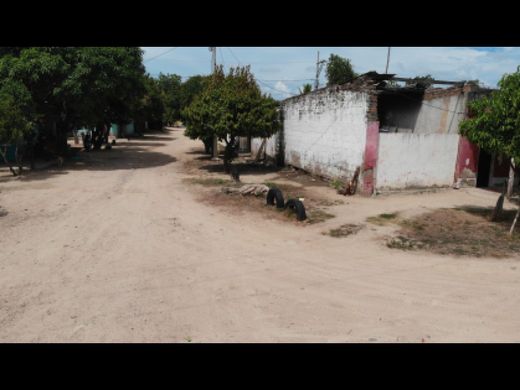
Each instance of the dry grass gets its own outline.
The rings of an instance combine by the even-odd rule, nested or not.
[[[395,212],[393,213],[385,213],[377,215],[378,216],[368,217],[366,220],[367,222],[381,226],[386,225],[390,223],[395,223],[397,219],[399,213]]]
[[[517,254],[520,249],[520,233],[516,232],[513,237],[509,237],[508,232],[509,226],[515,211],[505,211],[500,222],[492,222],[488,219],[493,209],[489,208],[464,207],[455,209],[441,209],[409,219],[395,221],[402,227],[398,232],[398,236],[391,238],[387,243],[387,247],[408,250],[416,250],[421,249],[440,254],[447,255],[482,257],[494,257],[501,258]]]
[[[328,232],[322,233],[322,234],[337,238],[346,237],[356,233],[360,231],[363,227],[363,225],[349,224],[344,224],[338,228],[329,230]]]
[[[220,178],[208,177],[200,177],[198,178],[193,178],[183,179],[184,182],[191,184],[196,184],[206,186],[220,186],[236,184],[233,181]]]
[[[335,215],[329,213],[321,209],[316,208],[312,208],[314,209],[306,210],[307,218],[307,222],[311,224],[320,223],[335,217]]]
[[[284,209],[278,209],[273,206],[267,206],[265,193],[260,196],[248,195],[244,196],[237,193],[225,193],[210,187],[218,185],[218,181],[194,179],[196,180],[187,179],[196,183],[205,185],[206,189],[200,191],[198,196],[200,201],[217,207],[223,210],[234,214],[245,215],[250,212],[260,214],[264,217],[270,219],[275,219],[286,222],[291,222],[300,225],[321,223],[336,216],[327,212],[319,204],[324,200],[316,198],[313,194],[306,191],[305,187],[301,187],[283,183],[269,182],[265,182],[266,186],[279,188],[282,192],[285,201],[291,198],[297,198],[304,199],[304,204],[307,216],[306,220],[300,222],[296,220],[294,212]],[[241,183],[233,185],[243,185]]]

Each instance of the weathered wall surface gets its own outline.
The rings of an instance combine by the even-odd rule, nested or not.
[[[362,166],[366,140],[368,99],[368,94],[363,92],[351,91],[344,90],[335,92],[326,89],[319,92],[286,101],[284,105],[284,129],[285,163],[295,166],[315,174],[330,178],[345,177],[350,177],[358,166]]]
[[[457,161],[455,171],[455,179],[460,182],[461,185],[476,186],[476,182],[478,166],[479,149],[476,145],[471,143],[467,138],[461,136],[459,140]]]
[[[459,134],[441,134],[381,133],[379,141],[379,151],[376,180],[376,188],[380,190],[396,188],[439,186],[449,186],[453,184],[459,143]]]
[[[266,155],[271,158],[275,159],[277,151],[278,134],[276,134],[266,140]],[[252,138],[251,143],[251,153],[253,157],[257,157],[256,156],[259,150],[263,141],[263,138]]]
[[[461,92],[450,95],[437,97],[426,94],[419,111],[413,132],[417,134],[427,134],[431,133],[450,134],[457,134],[459,129],[459,123],[464,117],[466,98]]]

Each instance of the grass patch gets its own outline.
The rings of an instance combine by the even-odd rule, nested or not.
[[[335,217],[335,215],[328,213],[323,210],[319,209],[308,209],[310,210],[306,210],[307,218],[307,222],[311,224],[320,223]]]
[[[398,214],[399,213],[396,212],[392,213],[383,213],[376,216],[368,217],[366,220],[367,222],[381,226],[390,223],[396,222],[397,216],[398,218]]]
[[[453,208],[455,209],[440,209],[408,219],[396,221],[401,228],[397,233],[398,235],[387,240],[386,245],[391,248],[406,250],[425,250],[435,253],[445,255],[480,257],[491,257],[502,258],[517,254],[520,250],[520,232],[516,231],[513,237],[509,237],[508,232],[511,220],[514,216],[514,211],[508,211],[504,213],[502,221],[492,222],[488,218],[492,210]]]
[[[234,184],[234,182],[230,180],[219,178],[213,178],[209,177],[211,178],[193,178],[185,179],[184,181],[189,183],[192,184],[196,184],[206,186],[218,186]]]
[[[336,190],[340,190],[343,186],[344,188],[344,182],[338,179],[332,179],[330,183],[330,187],[334,188]]]
[[[334,206],[341,205],[345,204],[345,201],[341,200],[336,200],[332,201],[328,200],[318,200],[316,203],[316,205],[326,207],[330,207]]]
[[[361,230],[363,226],[361,225],[349,224],[345,224],[336,229],[332,229],[327,232],[322,234],[337,238],[346,237],[355,234]]]

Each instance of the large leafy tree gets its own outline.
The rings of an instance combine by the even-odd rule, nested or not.
[[[17,160],[20,156],[18,149],[24,146],[24,141],[31,132],[33,125],[29,118],[32,116],[32,102],[29,92],[22,83],[10,81],[2,84],[0,88],[0,156],[10,169],[13,175],[17,176],[21,171],[21,164],[19,159],[19,171],[17,172],[8,160],[6,154],[8,145],[14,145],[17,147]]]
[[[331,54],[327,63],[326,71],[327,79],[327,85],[344,84],[353,80],[356,76],[352,66],[350,60],[334,54]]]
[[[461,122],[460,133],[487,152],[499,154],[512,158],[512,168],[517,174],[520,160],[520,66],[515,73],[504,75],[498,83],[499,89],[488,96],[472,101],[469,105],[469,117]]]
[[[231,68],[228,74],[224,73],[223,68],[219,67],[209,80],[202,93],[195,97],[190,106],[186,108],[184,112],[187,128],[186,134],[193,139],[202,139],[206,144],[216,135],[219,140],[224,142],[226,146],[224,154],[224,164],[227,170],[236,153],[238,145],[238,137],[242,136],[261,137],[269,137],[279,129],[278,112],[278,104],[273,98],[262,94],[249,67],[243,67]]]
[[[465,136],[472,142],[476,144],[481,148],[491,153],[501,154],[512,157],[515,161],[520,162],[520,69],[514,73],[504,75],[499,82],[499,89],[488,96],[472,101],[469,106],[469,117],[462,122],[460,128],[461,134]]]
[[[141,49],[134,47],[31,47],[27,48],[3,48],[0,52],[0,84],[10,80],[20,82],[30,91],[34,109],[34,120],[37,124],[43,138],[54,141],[57,153],[62,153],[66,146],[66,134],[74,128],[80,126],[94,127],[99,128],[112,122],[124,123],[131,120],[136,108],[144,92],[142,53]]]

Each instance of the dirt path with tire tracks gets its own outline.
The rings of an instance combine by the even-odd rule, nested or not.
[[[321,231],[346,223],[361,223],[369,215],[398,210],[417,213],[426,208],[465,204],[491,206],[496,196],[475,189],[416,195],[396,195],[371,199],[355,197],[333,208],[336,217],[323,223],[304,227],[247,214],[236,215],[197,201],[195,191],[184,182],[183,162],[194,157],[190,152],[200,144],[185,138],[179,128],[137,140],[122,141],[111,151],[85,154],[56,171],[28,175],[24,180],[0,180],[0,206],[8,213],[0,218],[0,342],[333,342],[359,341],[363,342],[520,341],[520,265],[517,259],[479,259],[457,258],[387,249],[377,237],[382,232],[367,227],[356,235],[339,239],[321,235]]]

